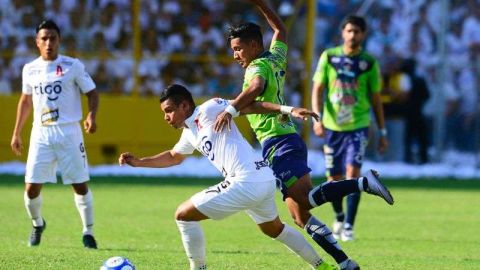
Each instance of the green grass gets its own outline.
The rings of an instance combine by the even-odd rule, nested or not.
[[[35,248],[26,247],[31,226],[23,205],[23,177],[0,175],[0,269],[97,269],[106,258],[117,255],[129,257],[139,269],[188,269],[188,264],[173,216],[177,205],[205,187],[215,183],[220,179],[140,178],[94,178],[90,185],[93,191],[95,203],[95,231],[100,250],[85,250],[81,243],[81,225],[73,200],[73,194],[69,186],[58,185],[46,185],[43,190],[43,214],[48,224],[40,246]],[[394,206],[389,206],[378,198],[367,195],[362,197],[356,229],[357,241],[349,243],[342,243],[344,250],[359,262],[364,270],[375,269],[480,269],[480,181],[427,181],[394,180],[386,182],[397,200]],[[207,258],[210,269],[309,269],[308,265],[292,254],[282,245],[263,236],[252,221],[242,212],[222,221],[202,221],[207,241]],[[330,225],[333,218],[331,206],[325,205],[312,211],[318,217]],[[282,219],[293,226],[292,222],[277,192],[277,201]],[[316,249],[328,262],[334,260],[316,245]]]

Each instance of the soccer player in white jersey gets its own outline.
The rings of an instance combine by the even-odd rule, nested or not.
[[[33,222],[33,228],[29,241],[29,246],[36,246],[40,244],[42,234],[46,227],[46,223],[41,213],[42,201],[41,190],[44,183],[55,183],[57,165],[61,173],[63,183],[72,185],[74,193],[74,200],[83,224],[83,235],[82,240],[85,247],[96,249],[97,245],[93,235],[93,196],[86,183],[89,179],[87,158],[84,145],[82,131],[78,121],[82,119],[81,98],[80,93],[86,94],[88,101],[88,113],[84,122],[84,128],[87,133],[94,133],[96,129],[96,114],[99,100],[95,84],[79,60],[58,53],[60,42],[60,30],[54,21],[48,20],[38,25],[36,29],[36,44],[40,53],[40,57],[26,64],[23,69],[22,78],[22,94],[18,104],[16,121],[11,143],[11,148],[15,154],[20,155],[23,147],[21,137],[21,132],[33,106],[33,125],[31,133],[29,150],[26,167],[24,200],[27,212]]]
[[[149,167],[160,168],[178,165],[185,159],[185,155],[192,154],[195,149],[204,155],[224,176],[225,180],[216,185],[197,193],[178,207],[175,214],[176,222],[181,234],[184,247],[190,262],[190,269],[206,269],[205,239],[199,221],[207,219],[220,220],[240,211],[245,210],[264,234],[284,244],[311,265],[315,269],[330,269],[301,234],[288,225],[281,222],[274,200],[275,186],[275,179],[271,170],[261,156],[257,154],[241,134],[233,122],[230,127],[230,131],[214,132],[213,128],[217,113],[224,111],[230,102],[219,98],[211,99],[196,107],[190,92],[183,86],[174,84],[167,87],[160,95],[161,108],[165,115],[164,119],[174,128],[184,128],[181,137],[174,148],[149,157],[137,158],[131,153],[122,153],[119,158],[119,165],[128,164],[135,167]],[[309,115],[308,111],[304,116]]]

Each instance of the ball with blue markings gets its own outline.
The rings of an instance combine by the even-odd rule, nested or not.
[[[100,270],[135,270],[135,266],[126,258],[118,256],[116,256],[110,258],[106,260],[100,268]]]

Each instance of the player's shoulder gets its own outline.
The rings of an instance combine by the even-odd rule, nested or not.
[[[224,108],[229,105],[229,101],[225,99],[217,97],[213,98],[212,98],[206,101],[199,106],[200,111],[204,111],[205,112],[211,110],[219,109]]]
[[[81,61],[79,59],[65,55],[59,55],[59,64],[60,64],[64,66],[75,66],[82,65]]]
[[[41,65],[42,61],[41,57],[38,57],[28,62],[24,65],[24,69],[29,69],[34,68]]]
[[[368,61],[369,63],[373,63],[377,62],[377,59],[371,54],[364,50],[363,50],[360,55],[360,57],[364,60]]]
[[[213,98],[206,101],[199,106],[198,107],[199,115],[202,115],[208,119],[215,119],[218,114],[224,110],[227,105],[228,107],[229,101],[221,98]]]
[[[322,53],[328,56],[340,56],[344,53],[343,52],[342,46],[339,46],[335,47],[328,48]]]

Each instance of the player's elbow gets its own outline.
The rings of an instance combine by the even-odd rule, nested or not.
[[[171,161],[173,166],[181,164],[184,160],[185,158],[186,157],[182,155],[174,152],[173,154],[171,151],[171,158],[172,156]]]

